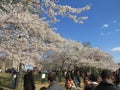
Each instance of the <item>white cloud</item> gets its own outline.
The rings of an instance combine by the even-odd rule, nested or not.
[[[120,47],[116,47],[111,50],[113,51],[119,51],[120,53]]]
[[[102,28],[108,28],[110,26],[107,24],[103,24]]]

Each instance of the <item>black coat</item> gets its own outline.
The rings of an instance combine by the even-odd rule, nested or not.
[[[106,81],[102,81],[95,89],[96,90],[120,90],[120,88],[118,88],[113,84]]]
[[[35,90],[34,79],[33,75],[29,73],[27,74],[25,74],[24,77],[24,90]]]

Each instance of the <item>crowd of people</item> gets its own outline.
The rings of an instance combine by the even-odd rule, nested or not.
[[[61,86],[57,80],[58,76],[58,74],[57,73],[52,71],[53,72],[49,72],[47,77],[49,84],[49,86],[47,87],[45,87],[43,82],[46,75],[45,74],[44,72],[42,75],[42,81],[43,87],[42,87],[38,90],[77,90],[80,86],[81,88],[81,80],[83,79],[84,86],[83,90],[120,90],[120,69],[119,69],[114,72],[113,72],[109,70],[103,70],[100,72],[94,72],[88,73],[84,72],[84,74],[82,71],[82,74],[79,70],[75,69],[76,70],[69,71],[65,70],[63,73],[64,78],[65,82],[64,83],[64,87],[63,85]],[[24,90],[37,90],[35,89],[34,76],[30,70],[27,70],[26,74],[24,76]]]
[[[115,72],[113,72],[109,70],[101,70],[103,71],[99,73],[95,72],[91,73],[91,75],[85,75],[84,80],[84,90],[120,90],[120,69]]]
[[[111,71],[106,69],[99,71],[95,70],[97,71],[86,72],[88,71],[80,71],[82,70],[75,68],[77,69],[71,70],[65,70],[61,72],[57,71],[41,72],[41,77],[38,78],[41,78],[41,85],[44,87],[42,87],[38,90],[77,90],[79,88],[83,88],[83,90],[120,90],[120,67],[119,69],[115,71]],[[28,69],[24,75],[23,82],[24,80],[24,82],[23,86],[24,90],[36,90],[34,78],[33,70]],[[19,76],[17,71],[14,68],[10,70],[6,70],[6,73],[10,72],[11,74],[12,72],[12,89],[15,89],[17,84],[17,80]],[[48,87],[44,86],[44,85],[46,81],[46,77],[47,78],[49,85]],[[61,81],[61,78],[64,78],[64,80],[61,87],[61,85],[59,85],[60,80]],[[0,88],[0,90],[3,90],[3,88]],[[81,84],[82,82],[82,86]]]
[[[41,74],[41,85],[44,86],[39,89],[40,90],[78,90],[78,88],[83,88],[83,90],[120,90],[120,67],[118,70],[114,71],[115,72],[105,69],[106,70],[97,71],[93,71],[88,73],[87,71],[80,71],[80,69],[75,69],[70,71],[66,70],[62,71],[64,72],[59,73],[59,71],[50,71],[46,73],[47,72],[43,72],[39,73]],[[23,82],[24,80],[24,82],[23,86],[24,90],[37,90],[35,86],[35,84],[33,70],[28,69],[24,75]],[[12,69],[12,88],[15,89],[17,84],[18,72],[15,71],[17,70]],[[49,84],[49,85],[47,88],[45,84],[44,84],[46,80],[46,78]],[[61,82],[63,82],[61,86],[59,83],[61,80],[61,78],[65,79]],[[1,87],[0,90],[3,90]]]
[[[60,86],[58,82],[56,80],[56,73],[54,72],[50,72],[48,75],[47,79],[48,79],[49,86],[47,87],[41,87],[40,90],[64,90],[64,87]],[[24,76],[24,90],[35,90],[35,87],[34,76],[31,70],[28,69],[25,75]],[[45,78],[45,73],[43,73],[42,76],[42,80],[41,84],[45,84],[43,82]]]

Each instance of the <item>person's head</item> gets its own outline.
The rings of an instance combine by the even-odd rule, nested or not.
[[[30,71],[30,69],[27,69],[27,73],[31,72]]]
[[[97,72],[93,72],[92,74],[91,72],[90,79],[92,81],[93,81],[97,82],[99,78],[99,74]]]
[[[119,71],[120,74],[120,68],[118,69]]]
[[[71,76],[67,76],[69,77],[66,77],[66,80],[72,80]]]
[[[112,82],[113,80],[113,73],[109,70],[103,70],[101,74],[101,78],[104,80],[108,80]]]
[[[47,90],[47,88],[45,87],[41,87],[40,90]]]
[[[54,72],[50,72],[52,73],[49,73],[48,77],[48,81],[52,82],[56,80],[56,73]]]

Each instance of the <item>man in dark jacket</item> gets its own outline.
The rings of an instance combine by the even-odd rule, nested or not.
[[[53,72],[51,72],[48,76],[49,85],[47,90],[64,90],[64,88],[58,84],[58,82],[56,80],[56,74]]]
[[[120,88],[117,88],[113,83],[113,73],[111,71],[107,70],[103,70],[101,74],[101,78],[104,80],[102,81],[101,82],[95,89],[96,90],[120,90]]]
[[[24,76],[24,90],[35,90],[34,77],[31,70],[28,69],[26,74]]]

